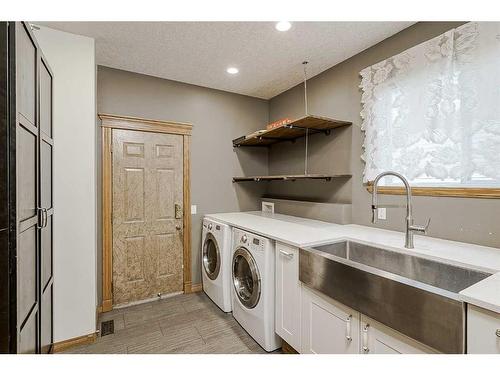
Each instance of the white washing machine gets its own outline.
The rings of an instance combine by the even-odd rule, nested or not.
[[[275,266],[274,243],[268,239],[233,227],[233,253],[231,267],[233,285],[232,292],[233,316],[246,331],[267,351],[272,351],[281,347],[281,340],[275,333]]]
[[[203,221],[201,259],[202,265],[202,273],[203,289],[210,299],[220,307],[225,312],[232,312],[231,299],[231,269],[230,265],[232,252],[231,229],[228,225],[223,224],[209,218],[204,218]]]

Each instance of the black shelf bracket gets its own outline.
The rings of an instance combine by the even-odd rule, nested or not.
[[[315,134],[322,133],[326,135],[330,135],[331,133],[331,129],[317,129],[313,128],[305,127],[294,125],[284,125],[284,127],[291,129],[298,129],[306,131],[309,130],[309,133],[310,135]]]

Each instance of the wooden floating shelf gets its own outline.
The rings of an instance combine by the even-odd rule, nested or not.
[[[285,181],[290,181],[310,179],[322,179],[328,181],[332,180],[334,178],[349,178],[353,175],[349,174],[338,174],[334,175],[318,174],[303,174],[301,175],[284,175],[262,176],[235,177],[233,177],[233,183],[241,182],[254,181],[278,181],[276,180]]]
[[[260,131],[233,140],[233,147],[250,146],[269,146],[278,142],[287,141],[293,141],[298,138],[304,137],[306,133],[306,130],[309,130],[309,134],[322,133],[330,134],[331,129],[351,125],[352,123],[350,122],[311,115],[309,115],[298,119],[288,124],[273,129]]]

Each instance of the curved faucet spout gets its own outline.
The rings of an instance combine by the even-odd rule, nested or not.
[[[379,182],[383,177],[392,176],[399,178],[404,184],[406,191],[406,228],[405,247],[411,249],[414,247],[413,236],[414,232],[426,233],[429,223],[425,227],[413,225],[412,210],[412,194],[411,187],[407,179],[402,175],[396,172],[391,171],[387,171],[379,174],[375,179],[373,183],[372,198],[372,223],[376,223],[377,221],[378,208],[389,207],[395,207],[393,206],[383,206],[378,204],[378,186]]]
[[[407,210],[407,217],[411,217],[412,211],[412,205],[411,201],[412,197],[411,187],[408,181],[402,174],[392,171],[387,171],[379,174],[375,179],[373,183],[372,202],[372,210],[376,211],[378,207],[378,194],[377,190],[379,181],[384,177],[389,176],[393,176],[398,178],[402,181],[404,185],[406,190],[407,204],[406,206]],[[376,223],[376,216],[375,214],[371,222]]]

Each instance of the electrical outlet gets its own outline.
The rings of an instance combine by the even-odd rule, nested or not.
[[[377,211],[378,214],[377,215],[378,219],[382,220],[386,220],[386,208],[378,208]]]
[[[191,214],[193,215],[197,213],[197,205],[191,205]]]
[[[271,202],[262,201],[262,212],[266,213],[270,213],[273,214],[274,212],[274,204],[275,203]]]

